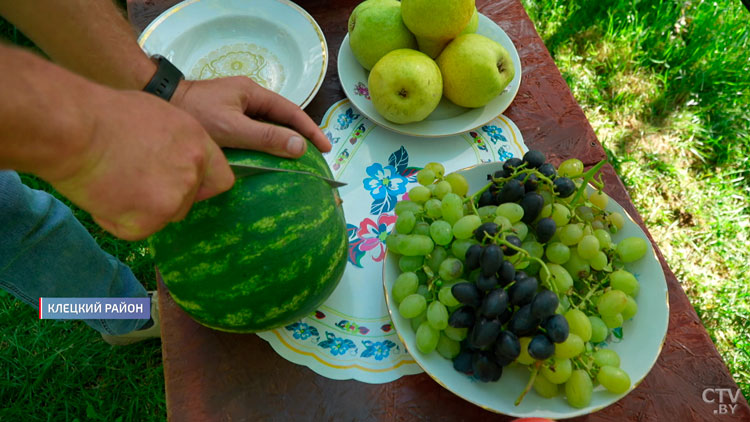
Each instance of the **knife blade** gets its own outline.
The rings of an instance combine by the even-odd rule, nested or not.
[[[336,188],[346,186],[346,183],[323,177],[310,172],[300,170],[284,169],[260,166],[247,165],[243,164],[229,163],[230,167],[234,173],[236,178],[240,178],[270,172],[282,172],[303,174],[319,178],[327,183],[332,187]]]

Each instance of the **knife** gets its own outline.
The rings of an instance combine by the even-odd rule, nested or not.
[[[270,172],[282,172],[303,174],[318,178],[324,181],[334,188],[342,187],[348,185],[346,183],[323,177],[310,172],[298,170],[274,168],[270,167],[256,166],[242,164],[230,163],[230,167],[233,171],[237,179],[254,175]]]

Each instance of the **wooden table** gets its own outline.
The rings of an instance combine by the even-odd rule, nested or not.
[[[173,302],[164,285],[160,282],[159,298],[168,416],[174,421],[504,421],[512,418],[490,413],[466,402],[441,387],[425,374],[404,377],[392,383],[375,385],[352,381],[336,381],[318,375],[309,369],[287,361],[275,353],[267,343],[256,336],[222,333],[198,325]],[[750,408],[741,393],[733,415],[720,415],[718,395],[706,390],[724,388],[736,391],[737,387],[673,273],[667,265],[660,251],[656,248],[668,284],[670,309],[669,329],[662,352],[654,368],[638,387],[623,399],[599,412],[575,419],[581,421],[699,421],[750,420]],[[570,157],[580,157],[588,166],[605,158],[605,154],[582,110],[576,102],[522,6],[518,0],[476,1],[479,10],[499,24],[512,39],[521,57],[523,73],[519,94],[505,114],[518,125],[528,146],[543,151],[556,164]],[[323,87],[305,111],[318,123],[330,105],[345,97],[336,74],[336,54],[347,29],[347,18],[359,0],[326,1],[322,0],[297,0],[318,21],[326,36],[330,54],[328,70]],[[129,19],[139,31],[177,0],[128,0]],[[626,190],[610,165],[603,169],[607,193],[625,208],[639,225],[648,233]],[[722,404],[731,404],[726,396]]]

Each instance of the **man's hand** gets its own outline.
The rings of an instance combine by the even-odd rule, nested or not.
[[[98,224],[116,236],[128,240],[142,239],[159,230],[169,222],[183,220],[193,203],[228,190],[234,182],[234,177],[221,151],[197,121],[188,114],[149,94],[137,92],[110,91],[102,98],[97,98],[93,108],[96,112],[91,139],[87,147],[78,154],[74,162],[66,164],[66,171],[48,179],[59,192],[90,213]]]
[[[302,155],[307,147],[300,135],[309,139],[320,150],[324,152],[330,151],[331,145],[327,138],[313,121],[298,106],[281,96],[260,86],[249,78],[242,76],[200,81],[181,81],[171,102],[197,118],[219,146],[257,150],[284,157],[296,158]],[[272,122],[290,127],[278,126],[264,121]]]

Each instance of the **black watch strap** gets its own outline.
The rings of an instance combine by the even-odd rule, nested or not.
[[[173,95],[179,82],[184,76],[180,70],[164,57],[160,55],[156,55],[151,58],[157,62],[157,68],[156,72],[143,91],[150,93],[169,101]]]

